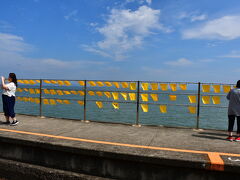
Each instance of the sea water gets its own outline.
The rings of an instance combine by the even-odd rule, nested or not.
[[[149,93],[162,93],[158,95],[159,99],[158,102],[153,102],[149,94],[149,102],[143,102],[140,97],[140,103],[150,103],[148,112],[143,112],[140,106],[139,109],[139,124],[150,125],[160,125],[176,127],[191,127],[195,128],[197,124],[197,119],[196,114],[190,114],[187,106],[196,106],[196,103],[192,104],[189,102],[188,95],[197,95],[196,86],[186,91],[178,90],[174,92],[170,91],[146,91]],[[136,101],[124,100],[122,96],[119,93],[119,100],[114,100],[105,96],[93,96],[87,95],[86,112],[86,119],[92,121],[136,124],[137,110],[137,106]],[[42,115],[48,117],[52,117],[82,120],[84,117],[84,108],[76,102],[79,100],[83,100],[84,96],[76,95],[62,95],[64,96],[43,94],[43,98],[49,98],[70,99],[71,104],[44,105],[42,105]],[[219,129],[224,130],[227,126],[227,107],[228,103],[226,99],[226,94],[219,94],[221,97],[221,104],[217,105],[205,105],[201,102],[200,107],[199,128],[212,129]],[[16,113],[34,115],[39,115],[40,106],[41,105],[29,102],[17,101],[15,109]],[[129,89],[120,88],[98,87],[88,87],[88,90],[99,91],[125,91],[130,92]],[[44,88],[50,89],[83,90],[83,87],[74,86],[68,87],[59,87],[47,85]],[[27,92],[17,92],[15,96],[39,97],[39,94],[30,94]],[[167,104],[167,113],[161,113],[159,109],[159,104]],[[110,102],[104,102],[105,101],[122,102],[124,103],[119,103],[120,108],[115,110]],[[176,101],[169,101],[169,94],[176,94],[177,97]],[[104,108],[99,109],[96,104],[96,101],[103,101],[103,107]],[[37,86],[27,86],[21,85],[20,88],[40,88]],[[0,110],[2,113],[2,103],[0,100]],[[219,95],[212,92],[209,95]]]

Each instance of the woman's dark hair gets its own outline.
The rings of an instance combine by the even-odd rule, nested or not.
[[[18,86],[16,74],[14,73],[9,73],[9,78],[11,78],[13,83],[17,86],[16,87]]]
[[[240,80],[238,80],[236,86],[238,88],[240,88]]]

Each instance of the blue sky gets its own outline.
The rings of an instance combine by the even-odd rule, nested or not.
[[[0,0],[0,73],[6,76],[8,72],[15,72],[19,78],[46,78],[79,79],[128,80],[188,81],[200,82],[228,82],[233,83],[240,78],[240,12],[240,0],[203,0],[199,1],[185,0],[68,0]]]

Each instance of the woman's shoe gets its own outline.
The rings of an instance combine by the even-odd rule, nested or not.
[[[233,136],[229,136],[228,135],[227,140],[232,141],[234,140],[234,137]]]
[[[20,122],[16,120],[17,121],[13,121],[10,125],[11,126],[15,126]]]

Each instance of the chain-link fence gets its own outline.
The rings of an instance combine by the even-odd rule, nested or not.
[[[154,125],[160,125],[178,127],[177,126],[198,128],[217,129],[225,129],[227,121],[227,111],[226,113],[227,104],[226,95],[233,86],[233,84],[229,84],[182,82],[164,82],[142,81],[113,81],[91,80],[81,80],[31,79],[19,79],[16,96],[17,100],[16,108],[16,112],[20,114],[38,115],[41,116],[94,121],[123,123],[139,125],[139,124]]]

